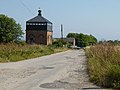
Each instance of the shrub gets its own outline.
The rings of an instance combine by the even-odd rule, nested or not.
[[[53,42],[53,44],[54,47],[63,47],[63,46],[68,44],[66,41],[59,39]]]
[[[120,66],[118,65],[111,65],[110,68],[109,68],[107,73],[106,74],[106,81],[105,79],[106,83],[107,88],[108,87],[112,87],[118,89],[120,89]]]
[[[90,78],[91,81],[99,85],[109,88],[120,88],[120,46],[113,45],[113,44],[106,43],[104,44],[99,44],[95,46],[93,46],[86,50],[86,54],[88,58],[88,67]]]
[[[2,44],[0,46],[0,62],[13,62],[22,60],[31,58],[40,57],[40,56],[52,54],[58,52],[59,52],[66,50],[62,48],[58,49],[60,48],[55,49],[57,48],[53,48],[53,46],[36,45],[30,45],[23,43],[19,44],[21,43],[17,44],[13,43],[7,43],[9,44],[4,44],[6,45]]]

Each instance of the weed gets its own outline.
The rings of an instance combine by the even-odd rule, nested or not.
[[[105,44],[99,44],[95,46],[89,47],[91,48],[86,49],[86,54],[88,58],[88,67],[90,78],[91,81],[99,85],[109,88],[113,88],[120,89],[120,46],[115,45],[107,43]]]
[[[52,48],[52,46],[50,47],[51,46],[39,45],[33,45],[23,44],[7,43],[9,44],[4,44],[6,45],[2,44],[0,46],[0,61],[1,63],[6,62],[14,62],[26,59],[38,57],[45,55],[47,55],[63,51],[67,50],[63,48],[59,48],[55,49],[57,48]]]

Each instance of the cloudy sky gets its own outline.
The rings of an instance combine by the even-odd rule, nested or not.
[[[15,19],[18,23],[20,23],[22,26],[23,31],[25,32],[25,25],[26,21],[38,15],[38,8],[41,8],[43,17],[47,18],[49,20],[53,23],[53,29],[54,33],[53,37],[60,37],[60,24],[63,24],[64,28],[64,36],[71,32],[79,33],[90,34],[94,35],[97,39],[102,40],[120,40],[120,0],[1,0],[0,3],[0,14],[4,14]]]

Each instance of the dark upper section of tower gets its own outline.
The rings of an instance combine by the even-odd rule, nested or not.
[[[51,22],[45,18],[43,16],[42,18],[41,10],[38,10],[38,16],[35,17],[27,21],[28,22],[42,22],[51,23],[52,25],[52,22]]]
[[[38,16],[35,17],[27,21],[26,22],[26,30],[43,30],[52,31],[52,22],[51,22],[42,16],[41,11],[42,10],[38,10]]]

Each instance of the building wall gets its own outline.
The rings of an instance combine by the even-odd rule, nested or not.
[[[47,31],[43,31],[35,30],[26,30],[26,42],[30,44],[42,44],[47,45]]]
[[[47,45],[52,44],[52,32],[49,32],[48,30],[47,35]]]

